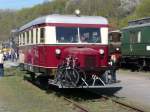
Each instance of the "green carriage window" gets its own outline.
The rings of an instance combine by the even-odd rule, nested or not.
[[[139,31],[138,34],[138,43],[141,43],[141,31]]]
[[[141,41],[141,31],[132,31],[129,33],[130,37],[130,43],[140,43]]]

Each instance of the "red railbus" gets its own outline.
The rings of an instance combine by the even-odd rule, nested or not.
[[[110,68],[108,64],[108,23],[107,19],[103,17],[91,16],[85,16],[57,15],[53,14],[55,15],[50,15],[38,18],[19,28],[19,49],[20,63],[21,67],[28,71],[35,73],[32,77],[37,75],[36,73],[42,73],[41,77],[47,78],[50,84],[58,85],[60,87],[75,87],[73,88],[80,87],[95,87],[104,86],[108,84],[108,74],[107,72]]]

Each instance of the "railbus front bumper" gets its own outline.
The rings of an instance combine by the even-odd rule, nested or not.
[[[66,86],[62,85],[59,83],[57,83],[53,80],[49,80],[49,85],[56,86],[58,88],[62,89],[69,88],[67,89],[71,88],[75,88],[73,89],[78,88],[88,88],[86,89],[90,88],[88,89],[92,88],[95,89],[93,88],[97,89],[95,88],[100,89],[112,89],[115,88],[113,89],[118,88],[122,88],[120,84],[121,83],[115,83],[102,85],[94,86],[85,86],[87,85],[83,86],[75,86],[77,87],[70,86]]]
[[[80,89],[87,91],[91,93],[93,93],[97,95],[105,95],[103,94],[108,95],[113,95],[117,92],[122,89],[122,85],[121,87],[120,83],[109,84],[97,86],[80,86],[74,87],[68,86],[70,87],[66,86],[62,86],[61,84],[53,82],[49,83],[50,85],[51,86],[56,87],[56,88],[65,90],[74,91],[75,90],[76,91],[80,90],[78,91],[82,91]]]

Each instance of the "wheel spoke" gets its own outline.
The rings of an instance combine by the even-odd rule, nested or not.
[[[56,77],[61,84],[66,86],[66,85],[70,86],[69,85],[73,86],[77,86],[77,85],[79,82],[80,73],[79,70],[75,69],[66,69],[65,67],[61,67],[58,69],[57,76]]]

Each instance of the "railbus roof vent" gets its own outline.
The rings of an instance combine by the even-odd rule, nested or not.
[[[139,25],[143,24],[150,23],[150,17],[146,17],[148,18],[136,19],[138,20],[129,21],[128,24],[130,26]]]

